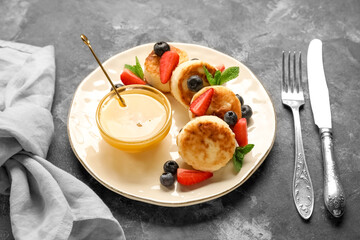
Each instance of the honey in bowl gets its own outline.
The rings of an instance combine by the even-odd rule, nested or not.
[[[106,95],[99,103],[96,113],[96,121],[102,138],[111,145],[121,150],[129,152],[137,152],[142,151],[158,143],[165,138],[169,131],[171,126],[171,106],[165,95],[155,88],[145,85],[130,85],[117,88],[126,104],[125,108],[120,105],[119,100],[114,91]]]

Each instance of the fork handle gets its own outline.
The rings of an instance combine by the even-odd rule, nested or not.
[[[345,196],[343,188],[340,181],[334,158],[333,149],[333,143],[332,130],[329,128],[320,128],[320,132],[322,145],[322,152],[324,163],[324,198],[325,204],[330,213],[335,217],[339,217],[343,215],[345,206]]]
[[[314,194],[312,182],[310,176],[305,158],[303,143],[302,138],[300,118],[299,111],[299,107],[293,107],[292,110],[294,119],[295,137],[295,163],[293,181],[293,194],[294,202],[298,211],[302,218],[309,219],[312,214],[314,206]]]

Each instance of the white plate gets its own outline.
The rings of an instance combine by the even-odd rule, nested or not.
[[[238,78],[227,83],[226,86],[243,96],[245,103],[251,106],[253,110],[253,115],[248,127],[248,135],[249,143],[255,144],[253,150],[245,157],[242,169],[238,174],[233,171],[233,165],[232,160],[223,168],[215,172],[212,178],[190,187],[186,187],[176,183],[174,187],[170,189],[165,188],[160,185],[159,178],[163,171],[162,167],[165,161],[172,159],[177,161],[181,167],[188,167],[182,161],[177,151],[176,138],[179,131],[189,120],[188,111],[169,94],[167,94],[173,108],[173,120],[170,132],[162,142],[154,148],[145,152],[135,154],[123,152],[109,145],[101,138],[95,122],[95,114],[97,106],[102,97],[109,91],[110,86],[99,66],[80,83],[75,93],[68,118],[68,134],[73,151],[81,163],[92,176],[109,189],[128,198],[157,205],[174,207],[191,205],[203,202],[223,196],[241,185],[252,175],[265,159],[272,147],[275,139],[276,121],[275,112],[271,99],[260,82],[248,68],[235,59],[217,51],[206,47],[191,44],[177,43],[170,43],[187,52],[190,58],[198,58],[214,65],[225,64],[225,67],[240,66],[240,73]],[[119,77],[125,64],[135,64],[135,56],[137,56],[142,64],[152,49],[154,43],[139,46],[118,54],[106,61],[104,65],[109,75],[114,82],[120,82]]]

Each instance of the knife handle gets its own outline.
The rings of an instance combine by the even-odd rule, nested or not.
[[[320,133],[322,145],[322,152],[324,163],[324,198],[325,204],[330,213],[335,217],[339,217],[343,215],[345,206],[345,196],[343,188],[341,183],[339,177],[337,169],[335,162],[333,151],[333,141],[332,130],[329,128],[320,128]]]

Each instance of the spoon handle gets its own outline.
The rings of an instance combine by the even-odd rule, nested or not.
[[[111,80],[106,71],[97,57],[91,46],[89,39],[83,34],[81,34],[81,38],[83,41],[89,48],[94,57],[105,75],[111,85],[118,97],[120,101],[120,106],[121,104],[124,108],[126,105],[124,99],[121,97],[112,81]]]

